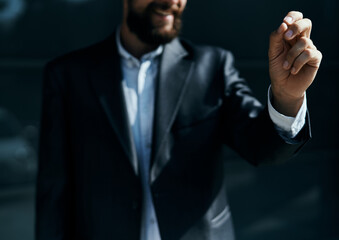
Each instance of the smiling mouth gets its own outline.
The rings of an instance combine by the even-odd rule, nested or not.
[[[167,11],[159,9],[154,9],[154,13],[158,14],[158,15],[166,17],[166,16],[173,15],[172,11]]]

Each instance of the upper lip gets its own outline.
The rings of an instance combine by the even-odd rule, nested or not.
[[[154,12],[158,14],[163,16],[167,16],[172,14],[172,11],[168,10],[156,9],[154,9]]]

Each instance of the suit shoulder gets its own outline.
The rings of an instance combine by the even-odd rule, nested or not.
[[[78,49],[57,57],[47,62],[45,69],[53,68],[62,69],[70,67],[74,68],[78,66],[83,68],[88,66],[94,63],[101,57],[106,54],[113,49],[114,43],[110,37],[99,42],[83,48]]]
[[[196,44],[186,39],[180,39],[181,44],[183,45],[186,50],[196,58],[205,58],[205,57],[218,59],[222,60],[223,59],[229,58],[233,58],[233,55],[231,51],[223,48],[209,45]]]

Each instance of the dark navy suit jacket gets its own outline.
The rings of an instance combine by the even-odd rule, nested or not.
[[[196,46],[185,41],[176,39],[165,46],[161,61],[156,91],[154,129],[150,174],[150,182],[162,240],[224,240],[229,232],[230,220],[223,178],[223,146],[228,145],[254,165],[285,160],[293,156],[310,137],[309,120],[297,137],[300,143],[292,145],[284,142],[276,132],[267,111],[253,96],[246,82],[240,78],[233,64],[233,58],[230,52],[212,47]],[[39,173],[37,182],[36,235],[38,240],[105,240],[119,239],[138,240],[140,235],[141,199],[141,186],[137,173],[137,161],[123,95],[120,63],[114,35],[93,46],[60,57],[48,64],[45,71],[40,146]]]

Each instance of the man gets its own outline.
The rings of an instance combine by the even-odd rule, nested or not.
[[[247,160],[256,165],[267,162],[280,161],[292,156],[311,137],[307,118],[305,92],[314,79],[321,60],[321,54],[310,40],[311,22],[299,12],[290,12],[276,31],[271,34],[269,50],[269,66],[271,81],[267,107],[263,107],[252,95],[245,81],[239,77],[233,66],[233,58],[229,51],[205,46],[199,47],[177,38],[181,23],[181,16],[187,0],[124,0],[123,21],[116,33],[102,42],[59,58],[48,64],[45,73],[39,169],[37,189],[37,220],[36,229],[37,239],[85,239],[200,240],[234,239],[223,179],[223,162],[222,147],[226,144],[234,149]]]

